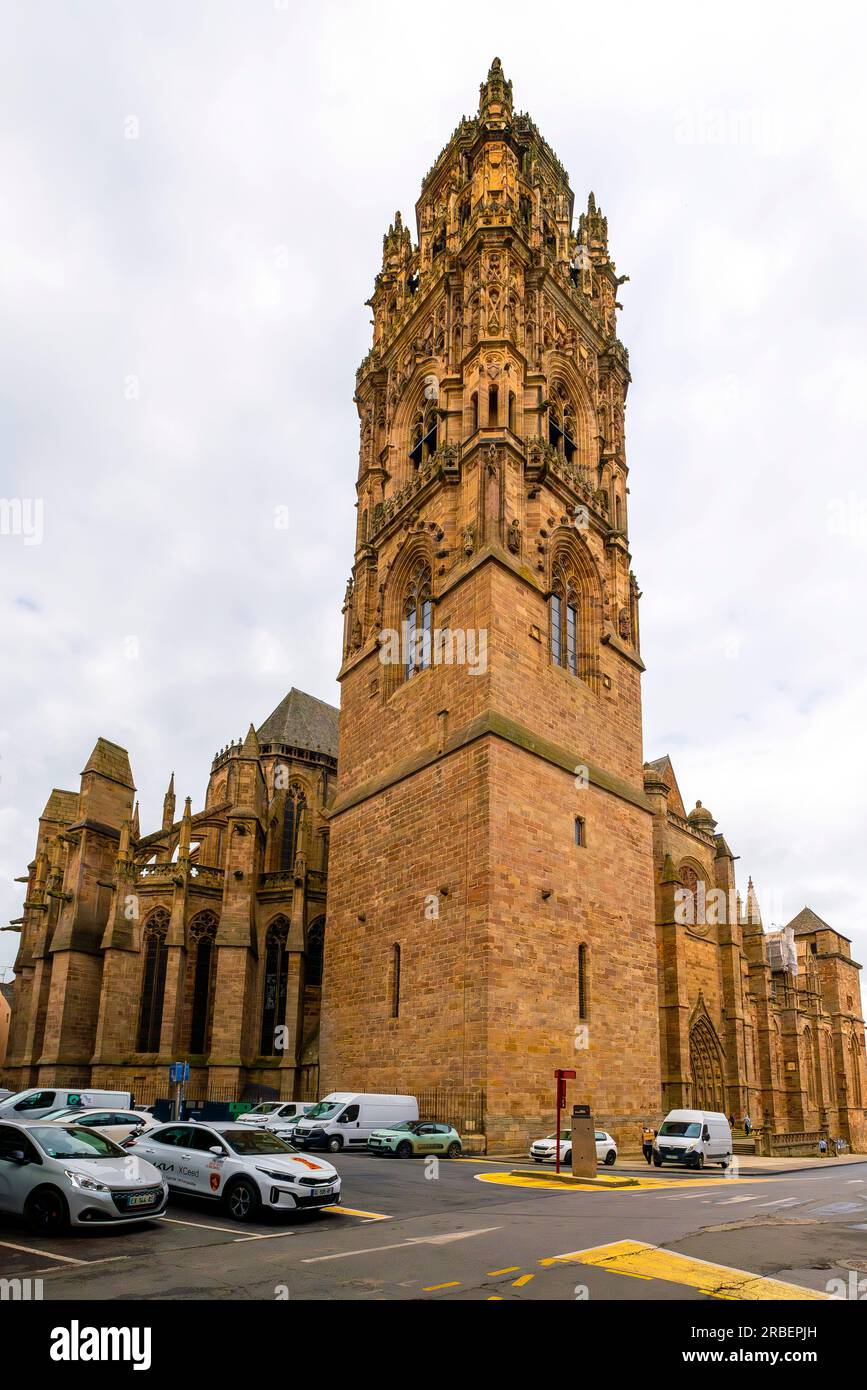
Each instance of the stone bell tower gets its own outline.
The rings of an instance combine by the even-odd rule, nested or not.
[[[416,208],[417,246],[398,213],[386,236],[372,299],[373,345],[357,374],[360,447],[355,558],[346,593],[338,788],[333,808],[321,1047],[322,1086],[412,1092],[437,1087],[482,1093],[488,1146],[512,1145],[551,1123],[554,1067],[576,1068],[574,1091],[614,1133],[659,1109],[659,1047],[650,810],[643,793],[638,588],[630,566],[624,424],[629,359],[616,334],[618,276],[608,253],[608,225],[591,196],[573,231],[573,196],[565,170],[528,115],[513,111],[512,88],[496,58],[481,89],[478,115],[462,121],[424,179]]]

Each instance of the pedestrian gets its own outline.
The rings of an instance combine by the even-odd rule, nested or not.
[[[745,1112],[743,1119],[743,1128],[746,1136],[750,1135],[752,1126],[749,1114]]]
[[[835,1146],[836,1152],[838,1156],[843,1152],[845,1145],[843,1138],[838,1136],[835,1141]]]
[[[733,1112],[728,1116],[730,1129],[733,1131],[735,1127],[735,1118]]]
[[[649,1124],[645,1124],[642,1134],[642,1152],[648,1165],[652,1163],[653,1143],[657,1132],[651,1128]]]
[[[819,1144],[819,1152],[821,1156],[826,1156],[828,1148],[827,1143],[824,1137],[820,1137]]]

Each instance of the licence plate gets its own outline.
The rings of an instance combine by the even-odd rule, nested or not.
[[[148,1192],[149,1193],[131,1194],[128,1198],[127,1207],[150,1205],[154,1203],[157,1199],[156,1194]]]

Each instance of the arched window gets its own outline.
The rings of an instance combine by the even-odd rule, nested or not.
[[[499,423],[499,402],[498,387],[494,385],[489,388],[488,403],[488,424],[491,428],[496,427]]]
[[[432,580],[430,564],[420,558],[415,567],[403,603],[404,641],[404,676],[407,680],[417,671],[427,668],[431,663],[431,631],[432,609],[431,586]]]
[[[510,391],[508,395],[508,428],[514,435],[516,432],[516,400],[515,393]]]
[[[277,1046],[276,1030],[285,1024],[287,993],[288,959],[287,944],[290,923],[287,918],[281,915],[275,918],[269,926],[266,935],[265,950],[263,1002],[260,1047],[260,1056],[278,1055],[283,1050]]]
[[[861,1049],[857,1037],[853,1035],[850,1039],[850,1055],[852,1074],[852,1105],[860,1109],[863,1103],[862,1096],[861,1057]]]
[[[470,434],[476,433],[479,427],[478,397],[478,393],[474,392],[471,397],[471,411]]]
[[[287,789],[285,801],[282,833],[280,845],[280,870],[291,871],[294,867],[298,846],[302,814],[306,806],[306,793],[301,783],[292,782]]]
[[[433,405],[429,405],[426,410],[417,412],[411,429],[410,450],[409,456],[414,468],[418,469],[422,462],[436,452],[438,440],[438,417],[436,409]]]
[[[401,948],[399,944],[395,943],[392,948],[390,978],[390,1014],[392,1018],[398,1018],[400,1007],[401,963]]]
[[[570,553],[564,551],[555,556],[552,568],[552,586],[550,598],[550,646],[552,662],[595,686],[597,674],[592,655],[593,627],[593,604],[589,586]]]
[[[549,408],[549,442],[552,448],[560,451],[563,437],[563,432],[560,415],[556,408],[553,406]]]
[[[578,973],[577,977],[578,991],[578,1018],[582,1021],[586,1020],[588,1015],[588,990],[589,986],[588,975],[588,949],[586,944],[582,943],[578,949]]]
[[[615,495],[615,529],[619,532],[623,530],[622,501],[620,495]]]
[[[721,1112],[724,1107],[723,1057],[718,1038],[712,1025],[707,1017],[701,1015],[690,1029],[689,1042],[690,1065],[692,1084],[692,1104],[697,1108]]]
[[[836,1081],[832,1040],[830,1032],[825,1032],[825,1055],[827,1078],[827,1098],[830,1105],[836,1104]]]
[[[306,967],[306,984],[314,986],[321,986],[322,980],[324,945],[325,917],[320,917],[309,926],[307,936]]]
[[[214,955],[218,923],[215,913],[204,911],[197,914],[189,926],[190,938],[194,951],[193,988],[189,1051],[194,1054],[201,1054],[209,1051],[214,989],[216,981]]]
[[[167,959],[166,939],[170,918],[168,910],[162,907],[156,909],[143,925],[142,948],[144,960],[138,1035],[138,1052],[155,1053],[159,1051],[164,1000]]]
[[[815,1105],[816,1099],[815,1062],[814,1062],[812,1029],[808,1026],[804,1028],[803,1037],[805,1068],[805,1077],[807,1098],[810,1105]]]

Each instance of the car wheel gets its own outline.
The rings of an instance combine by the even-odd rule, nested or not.
[[[572,1153],[570,1149],[564,1156],[561,1162],[565,1164],[571,1164],[572,1158]]]
[[[614,1149],[607,1151],[604,1162],[606,1166],[612,1166],[615,1164],[617,1155]]]
[[[462,1150],[461,1145],[458,1141],[454,1141],[448,1145],[447,1156],[450,1159],[455,1159],[459,1157]]]
[[[399,1143],[395,1151],[397,1156],[402,1159],[406,1159],[412,1157],[413,1151],[412,1145],[409,1141],[405,1140]]]
[[[704,1167],[704,1154],[699,1154],[694,1162],[695,1169],[701,1171]]]
[[[53,1235],[65,1231],[69,1224],[69,1212],[65,1198],[57,1189],[48,1187],[38,1189],[29,1196],[25,1205],[24,1214],[30,1228],[35,1234]]]
[[[343,1139],[339,1136],[332,1136],[328,1142],[328,1150],[333,1153],[339,1153],[343,1147]]]
[[[655,1156],[653,1158],[653,1165],[658,1168],[661,1168],[663,1160],[659,1157]]]
[[[233,1220],[245,1222],[253,1219],[257,1213],[260,1203],[260,1196],[257,1188],[250,1180],[242,1179],[232,1185],[226,1193],[225,1200],[229,1215]]]
[[[542,1163],[543,1159],[542,1158],[533,1156],[533,1161],[537,1163]]]

